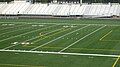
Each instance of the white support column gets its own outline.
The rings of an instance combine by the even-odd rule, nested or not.
[[[53,3],[57,3],[57,0],[53,0]]]
[[[82,0],[80,0],[80,5],[82,5]]]

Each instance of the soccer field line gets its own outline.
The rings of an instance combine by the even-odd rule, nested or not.
[[[80,53],[74,53],[60,52],[55,52],[41,51],[34,51],[20,50],[5,50],[1,49],[0,52],[12,52],[23,53],[27,53],[40,54],[48,54],[61,55],[67,55],[80,56],[92,56],[101,57],[105,57],[118,58],[120,56],[118,55],[113,55],[99,54],[94,54]]]
[[[55,30],[54,30],[44,34],[41,36],[37,36],[33,38],[26,40],[25,42],[38,38],[43,36],[47,36],[45,37],[44,38],[48,37],[49,36],[47,35],[57,31],[64,29],[65,28],[60,28]],[[26,44],[26,46],[24,45],[26,48],[27,46]],[[32,43],[34,43],[33,41]],[[43,38],[42,38],[42,39],[43,39]]]
[[[59,39],[70,34],[83,29],[91,25],[86,25],[88,26],[85,26],[81,28],[80,28],[68,33],[56,38],[45,43],[39,46],[32,49],[31,48],[31,52],[33,50],[35,50],[46,45]]]
[[[75,44],[89,36],[102,29],[107,26],[103,26],[94,31],[90,33],[79,39],[73,43],[64,48],[59,51],[60,52],[61,52],[67,49]]]
[[[120,58],[120,56],[118,56],[118,57],[112,66],[113,67],[115,67]]]
[[[102,40],[110,34],[111,34],[113,30],[110,31],[99,39],[101,41]]]
[[[47,36],[47,35],[60,30],[65,29],[63,28],[59,28],[61,29],[57,29],[44,34],[42,36]],[[25,41],[25,42],[36,39],[37,38],[41,37],[41,36],[37,36],[33,38],[31,38],[29,39]]]
[[[120,26],[120,25],[114,24],[89,24],[91,23],[87,24],[81,23],[80,24],[78,23],[74,24],[76,23],[34,23],[22,22],[17,22],[19,23],[13,22],[0,22],[3,23],[9,23],[22,24],[53,24],[66,25],[90,25],[103,26],[105,25],[110,26]]]
[[[56,26],[57,25],[52,25],[54,26],[50,26],[43,28],[35,30],[25,33],[18,35],[17,35],[13,37],[8,38],[3,40],[0,40],[0,42],[10,39],[24,35],[26,35],[26,34],[34,32],[40,30],[45,29]],[[2,49],[7,49],[12,47],[15,46],[20,45],[18,44],[14,45],[12,45],[4,48]]]
[[[19,26],[14,26],[1,29],[0,28],[0,32],[2,30],[13,28],[16,27],[20,27],[25,25],[17,25]]]
[[[35,43],[46,38],[48,38],[52,36],[63,32],[71,29],[72,28],[67,28],[69,29],[64,29],[51,35],[44,37],[44,38],[33,41],[32,43]]]
[[[0,37],[1,35],[4,35],[9,33],[16,32],[16,31],[25,30],[25,29],[33,28],[32,26],[31,27],[26,27],[22,29],[17,29],[9,32],[5,32],[5,33],[0,34]],[[35,28],[35,27],[34,28]]]
[[[13,36],[14,37],[5,38],[7,39],[0,40],[0,42],[11,39],[17,37],[28,34],[29,33],[31,33],[39,30],[44,29],[55,26],[53,25],[54,26],[50,26],[43,28],[39,29],[28,32],[26,32],[22,34]]]
[[[65,31],[71,29],[71,28],[65,29],[66,28],[58,29],[58,30],[55,30],[45,34],[44,34],[45,37],[38,39],[32,42],[33,44],[46,38],[49,38],[50,37]],[[52,35],[46,35],[51,33],[53,33]],[[53,32],[58,31],[59,32],[53,33]],[[58,30],[61,30],[61,31],[58,31]],[[63,29],[63,30],[62,29]],[[37,47],[37,46],[36,47]]]

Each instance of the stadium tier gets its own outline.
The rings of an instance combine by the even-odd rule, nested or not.
[[[66,3],[59,4],[55,3],[54,4],[52,3],[46,4],[48,3],[44,4],[38,3],[32,4],[28,2],[20,1],[15,1],[17,2],[3,3],[4,2],[0,3],[0,14],[3,15],[43,15],[47,16],[45,15],[52,16],[81,16],[96,17],[105,17],[116,16],[120,16],[120,4],[116,3],[111,3],[107,4],[97,3],[89,4],[83,3],[81,6],[80,4]]]

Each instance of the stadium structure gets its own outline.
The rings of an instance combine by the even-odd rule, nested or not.
[[[0,67],[120,67],[120,0],[0,0]]]
[[[8,3],[6,2],[1,2],[0,5],[0,16],[2,17],[11,16],[22,17],[20,16],[24,17],[35,16],[54,17],[73,17],[88,18],[104,17],[120,17],[120,4],[118,3],[109,3],[111,2],[107,3],[82,3],[82,0],[71,1],[67,0],[69,1],[55,0],[49,1],[49,3],[40,3],[34,2],[31,0],[15,0],[13,1]]]

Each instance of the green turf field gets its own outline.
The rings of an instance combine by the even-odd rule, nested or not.
[[[120,67],[120,20],[108,19],[59,19],[11,19],[7,20],[3,19],[0,19],[0,67]]]

